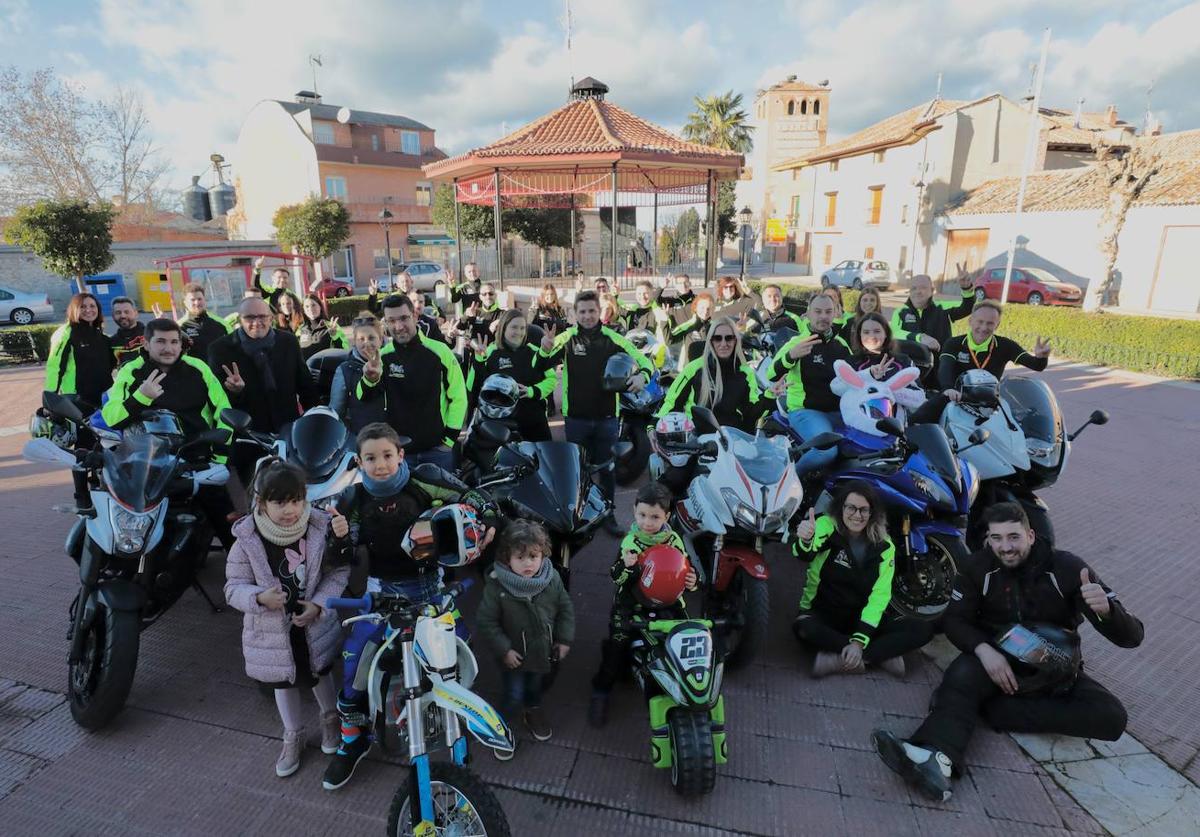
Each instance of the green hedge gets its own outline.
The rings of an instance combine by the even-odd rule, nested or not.
[[[43,361],[48,357],[51,337],[54,332],[61,324],[38,324],[10,327],[0,330],[0,355],[12,360],[36,360]],[[33,342],[32,350],[34,354],[31,355],[30,336]]]
[[[336,298],[327,299],[327,307],[330,317],[336,317],[343,326],[348,325],[356,314],[368,307],[367,303],[368,297],[363,295]]]

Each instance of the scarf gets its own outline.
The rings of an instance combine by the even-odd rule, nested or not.
[[[302,514],[295,524],[285,527],[275,523],[262,511],[256,506],[253,513],[253,517],[258,532],[263,539],[277,546],[284,547],[292,545],[298,541],[305,535],[309,522],[311,507],[306,503]]]
[[[396,473],[390,477],[383,480],[375,480],[363,471],[362,482],[364,487],[368,493],[377,498],[388,497],[400,492],[407,484],[410,474],[410,468],[407,461],[402,461]]]
[[[537,575],[527,578],[515,573],[508,567],[498,562],[494,564],[493,573],[498,582],[509,594],[519,598],[531,599],[545,590],[551,584],[553,567],[549,559],[544,559]]]
[[[275,332],[272,328],[264,338],[252,338],[240,327],[237,331],[240,344],[243,350],[250,355],[259,374],[265,392],[275,392],[277,388],[276,380],[270,365],[270,353],[273,349],[275,344]]]

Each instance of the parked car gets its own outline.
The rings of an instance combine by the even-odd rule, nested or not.
[[[433,291],[438,283],[450,283],[451,279],[449,274],[443,266],[437,262],[428,260],[417,260],[408,262],[396,264],[393,270],[392,276],[406,272],[412,277],[415,289],[426,292]],[[391,292],[392,286],[392,277],[385,273],[376,277],[378,282],[381,293]]]
[[[7,322],[18,325],[29,325],[38,319],[47,320],[54,320],[55,312],[47,294],[22,292],[0,287],[0,322]]]
[[[353,294],[354,290],[354,286],[351,281],[339,278],[334,278],[323,276],[323,282],[316,288],[316,293],[323,299],[347,297]]]
[[[552,278],[558,278],[562,273],[562,260],[547,261],[546,272],[547,277]],[[568,260],[566,268],[568,275],[572,274],[583,267],[572,260]],[[539,268],[535,268],[530,271],[531,278],[539,278]]]
[[[859,290],[869,287],[887,289],[892,283],[889,265],[885,261],[873,260],[844,260],[821,274],[821,287],[844,286]]]
[[[1058,279],[1043,268],[1013,268],[1007,301],[1035,305],[1051,305],[1082,306],[1082,291],[1078,286]],[[986,268],[978,272],[975,281],[976,300],[989,299],[1000,300],[1005,272],[1004,268]]]

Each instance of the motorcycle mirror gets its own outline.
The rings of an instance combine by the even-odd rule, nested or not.
[[[27,441],[22,450],[23,457],[32,462],[36,462],[73,466],[77,463],[74,454],[59,447],[46,438],[38,438]]]
[[[890,417],[886,417],[876,421],[876,428],[882,432],[889,435],[900,437],[904,435],[904,428],[897,419]]]
[[[486,420],[479,423],[476,429],[482,440],[494,446],[501,446],[505,444],[510,440],[512,433],[510,429],[502,423],[491,420]]]
[[[83,423],[84,417],[77,403],[69,397],[55,392],[44,391],[42,400],[43,406],[47,411],[77,423]]]
[[[250,429],[252,420],[250,415],[243,411],[230,408],[226,408],[220,412],[220,420],[227,425],[239,433],[244,433]]]
[[[220,444],[226,442],[228,438],[228,432],[221,428],[213,428],[199,434],[190,440],[189,444],[200,445],[205,445]]]
[[[620,441],[613,445],[613,453],[615,458],[621,460],[625,459],[633,452],[634,446],[630,441]]]
[[[1109,414],[1103,410],[1097,410],[1092,412],[1089,419],[1092,424],[1099,426],[1107,424],[1109,420]]]
[[[973,446],[982,444],[990,438],[990,431],[984,428],[978,428],[969,435],[968,440]]]
[[[761,429],[765,435],[772,436],[782,435],[786,434],[787,430],[773,415],[764,420],[762,424]]]
[[[720,426],[713,413],[709,408],[698,405],[692,405],[692,420],[698,434],[702,435],[718,432]]]

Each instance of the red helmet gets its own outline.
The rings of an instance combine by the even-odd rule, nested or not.
[[[636,587],[636,595],[642,603],[650,607],[658,607],[675,604],[683,594],[686,586],[686,577],[691,567],[687,557],[676,547],[664,543],[647,549],[638,557],[641,574]]]

